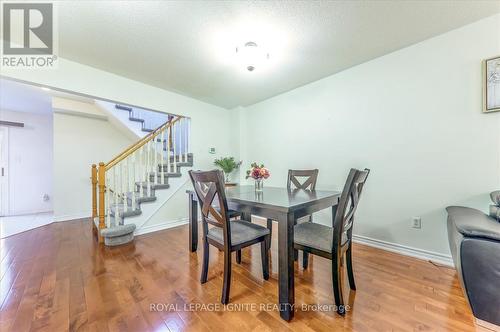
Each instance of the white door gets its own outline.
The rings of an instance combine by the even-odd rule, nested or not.
[[[8,178],[8,128],[0,126],[0,216],[4,216],[8,214]]]

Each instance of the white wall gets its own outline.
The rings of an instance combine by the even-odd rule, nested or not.
[[[54,172],[55,176],[54,189],[54,220],[59,221],[68,220],[90,216],[91,212],[91,186],[90,179],[91,165],[103,161],[107,162],[134,142],[108,122],[105,117],[98,108],[91,104],[60,98],[53,98],[54,118]]]
[[[14,215],[52,211],[53,204],[53,179],[52,114],[39,114],[1,110],[0,115],[1,120],[24,123],[25,127],[8,127],[9,143],[9,159],[8,163],[9,179],[9,202],[8,215]],[[49,195],[49,200],[45,202],[43,198],[45,194]]]
[[[359,209],[354,232],[359,235],[445,254],[449,253],[447,239],[445,206],[462,204],[486,210],[489,204],[488,193],[500,187],[500,114],[481,114],[481,60],[500,54],[500,14],[473,24],[390,54],[246,108],[242,113],[241,142],[241,153],[245,166],[254,161],[266,163],[272,174],[266,185],[273,186],[285,186],[287,168],[320,168],[318,188],[341,189],[350,167],[371,168],[371,172]],[[422,230],[410,229],[411,216],[422,216]],[[315,217],[321,222],[332,223],[327,213]]]
[[[122,77],[97,69],[60,58],[57,69],[43,71],[43,76],[37,70],[18,70],[10,68],[1,68],[2,76],[92,96],[103,99],[155,110],[191,117],[191,127],[192,151],[194,155],[194,169],[212,169],[214,159],[220,156],[233,155],[237,153],[238,145],[235,141],[230,139],[234,134],[233,124],[235,116],[228,110],[177,94]],[[186,195],[184,191],[179,191],[175,194],[183,198],[174,198],[172,202],[186,202],[181,205],[167,202],[161,211],[168,209],[170,215],[187,215]],[[70,212],[78,213],[86,210],[90,216],[90,206],[87,201],[82,199],[80,202],[74,201]],[[55,181],[56,186],[66,184],[66,177],[56,173]],[[215,147],[217,152],[213,155],[208,153],[209,147]],[[88,167],[90,161],[81,161],[82,167]],[[80,140],[74,147],[77,152],[82,143]],[[90,190],[84,196],[90,198]],[[56,119],[56,130],[60,129]],[[69,156],[77,154],[73,151]],[[66,132],[67,137],[72,133]],[[83,120],[86,124],[89,119]],[[85,179],[81,178],[82,184]],[[159,215],[158,220],[163,218]],[[165,215],[165,219],[170,216]]]

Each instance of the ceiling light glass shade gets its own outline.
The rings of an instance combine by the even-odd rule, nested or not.
[[[242,64],[248,71],[252,71],[264,62],[269,59],[269,54],[262,49],[258,47],[258,45],[254,42],[247,42],[244,46],[237,48],[236,51],[240,60]]]

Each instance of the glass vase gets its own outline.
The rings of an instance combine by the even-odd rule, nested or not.
[[[263,181],[264,183],[263,179],[256,179],[255,182],[255,191],[258,192],[262,192],[263,190]]]

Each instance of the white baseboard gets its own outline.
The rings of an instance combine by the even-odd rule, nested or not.
[[[451,255],[447,255],[430,251],[425,250],[394,243],[384,241],[363,236],[353,234],[353,241],[358,243],[388,251],[428,261],[432,261],[436,263],[452,267],[454,267],[453,261]]]
[[[163,223],[146,226],[142,227],[134,232],[135,237],[136,236],[145,234],[158,231],[167,229],[187,224],[188,222],[188,218],[178,218],[180,219],[168,221]]]
[[[477,325],[483,328],[496,332],[500,332],[500,326],[484,321],[477,318],[475,318],[476,325]]]
[[[60,222],[69,221],[77,219],[91,218],[91,215],[88,213],[90,212],[84,212],[80,213],[64,215],[54,216],[54,222]]]

